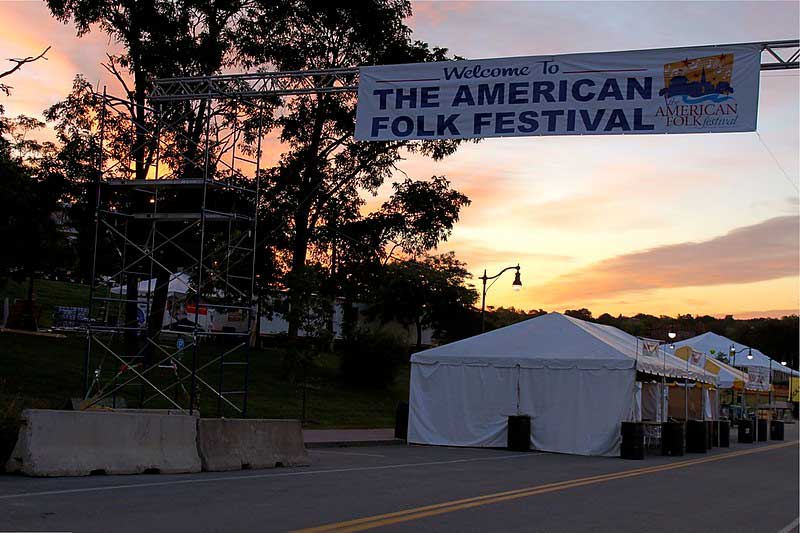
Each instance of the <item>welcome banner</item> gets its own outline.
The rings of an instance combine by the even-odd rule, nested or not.
[[[602,53],[578,54],[360,67],[360,74],[355,139],[365,141],[553,135],[597,135],[741,132],[756,130],[761,49],[757,44]]]

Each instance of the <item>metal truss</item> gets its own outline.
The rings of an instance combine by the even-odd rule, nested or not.
[[[761,71],[779,70],[798,69],[798,60],[800,57],[800,40],[796,40],[770,41],[760,43],[762,52],[762,56]]]
[[[358,87],[358,68],[339,68],[318,70],[250,73],[162,79],[156,80],[150,98],[153,102],[206,98],[222,99],[227,98],[253,98],[267,96],[292,96],[308,94],[356,92]]]
[[[100,153],[96,180],[95,237],[84,371],[84,409],[97,404],[120,404],[168,408],[194,412],[202,406],[206,412],[216,406],[217,416],[247,416],[247,408],[251,335],[258,319],[255,303],[255,264],[261,149],[265,111],[261,105],[243,100],[235,102],[198,102],[195,98],[177,102],[158,102],[142,110],[147,120],[137,122],[132,116],[134,103],[105,94],[97,95],[100,105]],[[145,179],[137,176],[132,147],[138,142],[146,168]],[[155,308],[157,298],[170,320],[168,324],[148,325],[152,313],[154,323],[163,310]],[[180,294],[169,287],[175,283],[185,285]],[[237,316],[239,328],[229,326],[232,314]]]
[[[249,73],[160,79],[156,80],[150,98],[153,102],[166,101],[175,101],[208,98],[213,99],[275,97],[330,93],[358,92],[358,67],[318,70]],[[767,71],[774,70],[797,69],[800,52],[800,41],[795,39],[718,45],[717,46],[757,45],[761,47],[762,55],[761,70]]]

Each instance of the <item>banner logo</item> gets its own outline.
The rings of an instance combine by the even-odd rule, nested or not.
[[[722,54],[675,61],[664,65],[664,87],[659,91],[659,95],[665,97],[665,105],[659,107],[656,113],[656,117],[663,117],[665,128],[676,127],[705,129],[712,130],[716,128],[735,126],[738,115],[738,106],[733,96],[734,88],[732,84],[735,54]]]

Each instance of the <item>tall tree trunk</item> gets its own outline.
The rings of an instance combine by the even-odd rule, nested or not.
[[[30,269],[28,273],[28,291],[25,318],[23,322],[24,324],[24,329],[26,329],[34,331],[38,329],[34,313],[34,305],[33,301],[34,293],[34,270]]]
[[[308,220],[309,210],[306,204],[298,209],[295,214],[295,232],[292,251],[292,266],[290,276],[290,285],[289,300],[290,308],[288,324],[288,339],[296,339],[299,331],[300,314],[300,308],[302,299],[301,288],[302,284],[298,283],[304,274],[308,248],[309,236]]]
[[[128,357],[132,357],[136,355],[138,351],[138,331],[132,328],[138,327],[138,277],[131,274],[126,274],[126,280],[125,303],[124,307],[125,311],[124,328],[125,353]]]
[[[299,308],[302,294],[300,294],[298,284],[304,273],[310,236],[309,217],[314,196],[323,177],[320,175],[319,152],[325,118],[325,95],[319,95],[315,112],[314,126],[310,143],[306,158],[302,179],[305,186],[300,188],[301,194],[299,199],[302,203],[296,209],[294,218],[295,232],[293,239],[289,294],[290,308],[288,331],[288,339],[296,339],[299,329]]]
[[[170,273],[159,267],[156,279],[154,290],[151,294],[151,299],[149,313],[147,320],[147,334],[148,338],[155,340],[162,327],[168,296]],[[155,363],[161,355],[151,343],[145,351],[144,367],[147,368]]]

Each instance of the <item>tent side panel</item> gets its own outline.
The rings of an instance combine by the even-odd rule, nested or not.
[[[516,369],[482,366],[412,363],[411,370],[408,439],[410,443],[458,446],[493,447],[505,447],[507,443],[507,416],[516,413]]]
[[[613,370],[547,369],[520,370],[520,402],[522,412],[531,416],[532,445],[537,450],[584,455],[614,456],[619,454],[621,423],[629,417],[635,398],[635,369]]]

